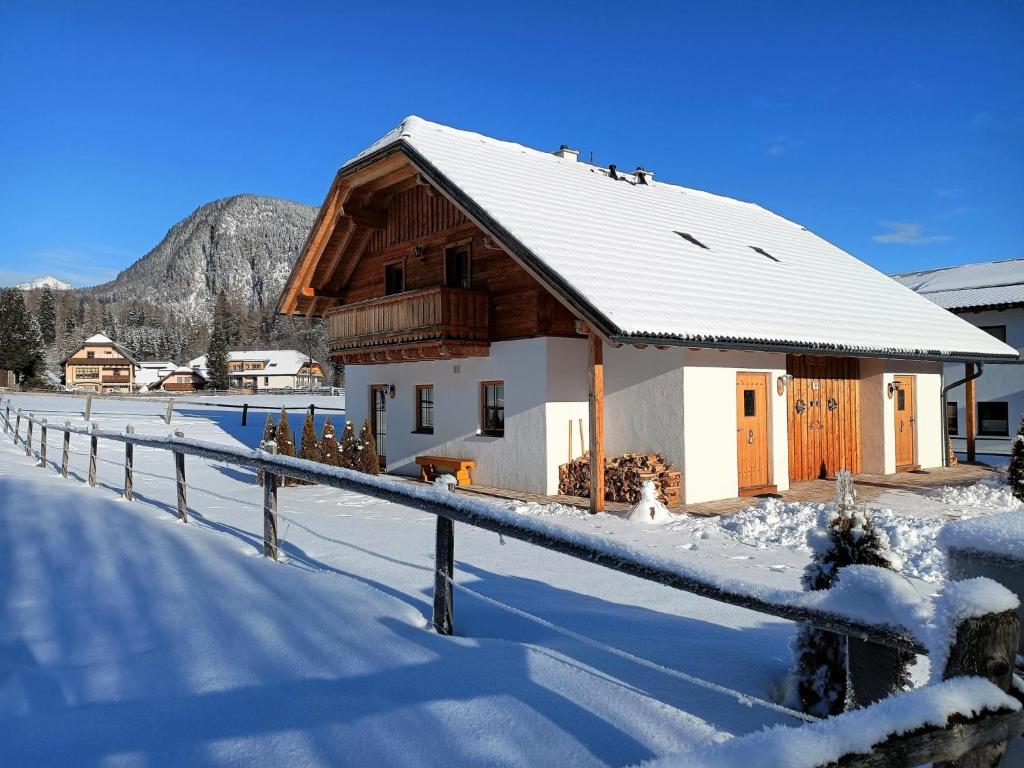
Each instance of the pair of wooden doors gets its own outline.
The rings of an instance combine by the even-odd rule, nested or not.
[[[916,439],[916,415],[915,380],[913,376],[895,376],[893,384],[894,418],[896,466],[898,472],[916,467],[915,447]]]
[[[771,490],[770,451],[770,433],[768,385],[768,373],[736,373],[737,440],[738,482],[740,493],[765,492]]]
[[[801,355],[788,355],[787,372],[791,377],[786,388],[787,396],[790,480],[795,482],[832,477],[839,469],[861,472],[860,397],[860,368],[858,359]]]

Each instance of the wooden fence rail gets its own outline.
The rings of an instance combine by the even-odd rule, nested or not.
[[[717,578],[680,562],[653,557],[593,534],[574,532],[537,518],[524,517],[480,499],[455,494],[429,485],[414,485],[383,476],[372,476],[299,458],[276,455],[273,444],[263,444],[260,450],[250,450],[185,438],[180,429],[170,437],[138,436],[130,426],[123,432],[99,429],[94,422],[89,429],[68,423],[48,426],[64,433],[61,473],[66,476],[71,433],[90,437],[89,485],[96,485],[96,447],[100,438],[126,444],[125,498],[130,498],[132,453],[129,448],[136,446],[166,450],[174,455],[178,518],[188,523],[185,474],[186,455],[258,470],[264,474],[264,555],[277,559],[279,552],[277,524],[277,489],[283,476],[373,496],[437,516],[433,627],[441,634],[454,634],[453,609],[454,521],[473,526],[689,593],[895,649],[927,654],[930,650],[921,639],[922,629],[903,626],[889,618],[870,619],[846,601],[850,597],[835,589],[812,592],[772,589],[736,580]],[[944,677],[975,675],[989,679],[1005,691],[1009,689],[1021,623],[1014,610],[967,619],[957,626]],[[22,412],[17,409],[13,439],[17,445]],[[1001,733],[1024,725],[1024,716],[997,732]],[[3,415],[5,432],[10,431],[10,403]],[[25,416],[29,427],[41,421],[29,414]],[[986,748],[1000,739],[979,746]]]

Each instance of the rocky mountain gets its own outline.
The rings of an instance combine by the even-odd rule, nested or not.
[[[217,293],[223,289],[231,299],[259,312],[271,310],[278,300],[279,294],[317,213],[317,208],[281,199],[251,195],[239,195],[205,204],[173,226],[156,247],[109,282],[81,291],[102,303],[142,300],[173,310],[177,316],[192,321],[210,318]]]
[[[31,290],[40,289],[47,286],[54,290],[70,290],[74,287],[70,284],[62,281],[52,276],[48,275],[43,277],[35,279],[31,281],[14,287],[21,290]]]

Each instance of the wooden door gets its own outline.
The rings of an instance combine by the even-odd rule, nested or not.
[[[387,406],[388,385],[371,385],[370,389],[371,401],[371,414],[370,423],[375,442],[381,470],[384,471],[386,466]]]
[[[769,461],[770,433],[768,413],[768,374],[737,373],[736,382],[738,483],[741,491],[766,487],[770,485],[770,466]]]
[[[904,470],[915,466],[916,419],[915,402],[915,378],[911,376],[894,376],[895,391],[893,392],[896,459],[897,470]]]
[[[787,387],[788,408],[789,467],[790,479],[795,482],[834,476],[839,469],[847,469],[853,472],[860,472],[859,363],[856,359],[798,355],[788,355],[787,372],[793,376]]]

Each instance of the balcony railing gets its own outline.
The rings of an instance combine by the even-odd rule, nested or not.
[[[130,383],[130,377],[126,375],[102,375],[102,383]]]
[[[428,342],[467,341],[486,342],[488,338],[488,297],[484,291],[469,289],[438,287],[406,292],[338,307],[328,311],[329,341],[332,351],[340,352]]]

